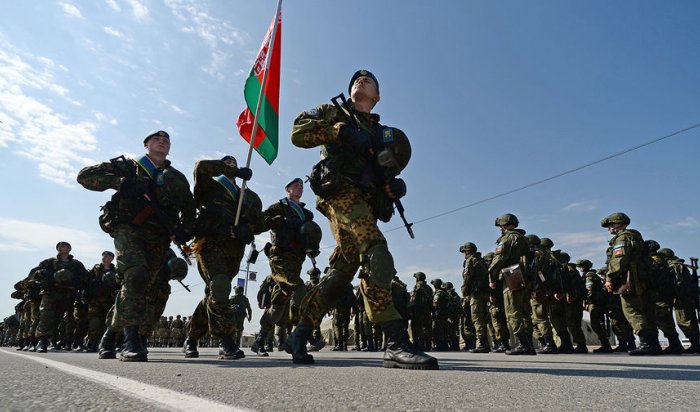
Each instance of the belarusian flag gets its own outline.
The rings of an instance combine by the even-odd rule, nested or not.
[[[269,27],[254,64],[245,83],[244,94],[247,107],[240,115],[236,123],[242,136],[246,141],[250,142],[255,120],[255,112],[259,103],[257,98],[261,97],[260,107],[253,146],[256,150],[268,164],[272,164],[278,154],[278,144],[280,73],[281,36],[281,14],[278,8],[278,13]],[[265,67],[270,47],[272,52],[269,67]],[[264,82],[264,88],[261,96],[260,92]],[[273,30],[276,22],[277,29]],[[271,46],[271,40],[275,41]]]

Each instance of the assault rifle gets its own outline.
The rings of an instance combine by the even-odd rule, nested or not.
[[[176,230],[171,217],[166,214],[161,208],[152,189],[152,183],[149,182],[138,199],[145,205],[137,214],[132,221],[133,224],[140,226],[153,216],[160,225],[166,229],[171,237],[176,235]],[[127,180],[136,181],[136,174],[135,170],[127,160],[123,154],[109,160],[114,168],[116,175],[123,177]],[[188,245],[182,245],[173,241],[180,253],[182,257],[189,266],[193,264],[189,255],[192,252]],[[191,292],[189,286],[184,284],[181,280],[176,280],[189,292]]]
[[[337,96],[330,98],[333,104],[346,120],[350,126],[357,128],[361,127],[357,119],[357,115],[355,111],[345,98],[344,93],[341,93]],[[391,199],[399,214],[410,237],[414,240],[415,236],[412,229],[413,223],[409,223],[405,216],[405,210],[400,199],[397,196]],[[372,148],[370,152],[372,156],[373,162],[375,169],[382,169],[377,161],[377,153],[385,147],[381,140],[375,133],[371,132],[370,135],[372,138]],[[389,180],[382,170],[381,177],[383,186],[388,184]],[[342,102],[342,104],[338,102],[339,98]]]

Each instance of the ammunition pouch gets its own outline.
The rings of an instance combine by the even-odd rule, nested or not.
[[[507,288],[512,291],[516,291],[522,289],[526,286],[525,280],[522,269],[519,263],[508,267],[501,269],[501,274]]]
[[[330,156],[318,162],[312,169],[309,179],[310,186],[315,195],[322,197],[328,197],[338,192],[342,185],[342,177],[338,170],[337,164],[334,158]]]

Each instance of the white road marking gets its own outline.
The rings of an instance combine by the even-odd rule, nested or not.
[[[127,378],[96,371],[41,357],[18,353],[0,349],[3,353],[28,359],[66,373],[80,377],[146,402],[153,403],[171,410],[184,411],[188,412],[202,410],[209,412],[224,411],[250,411],[214,401],[156,386]]]

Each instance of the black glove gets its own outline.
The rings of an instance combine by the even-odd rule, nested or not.
[[[252,233],[248,224],[240,224],[231,227],[231,233],[232,237],[237,239],[241,242],[245,244],[251,243],[254,239],[254,235]]]
[[[236,169],[235,176],[245,181],[251,180],[252,176],[252,170],[249,168],[245,167],[241,167]]]
[[[320,253],[320,251],[318,250],[309,250],[311,251],[307,251],[307,253],[306,253],[309,258],[316,258]]]
[[[389,187],[392,193],[394,194],[395,198],[400,199],[406,195],[406,185],[403,179],[399,178],[394,178],[389,181]]]
[[[191,235],[185,230],[181,227],[183,226],[178,226],[173,230],[173,234],[176,238],[174,240],[176,244],[181,245],[185,245],[191,239]]]
[[[360,128],[355,128],[348,125],[343,125],[339,131],[339,137],[342,143],[350,147],[354,151],[358,153],[364,153],[368,152],[372,145],[372,140],[370,135],[364,130]]]
[[[119,192],[125,197],[130,198],[139,198],[146,194],[148,190],[148,186],[147,183],[134,180],[130,179],[124,179],[121,183],[119,188]]]

